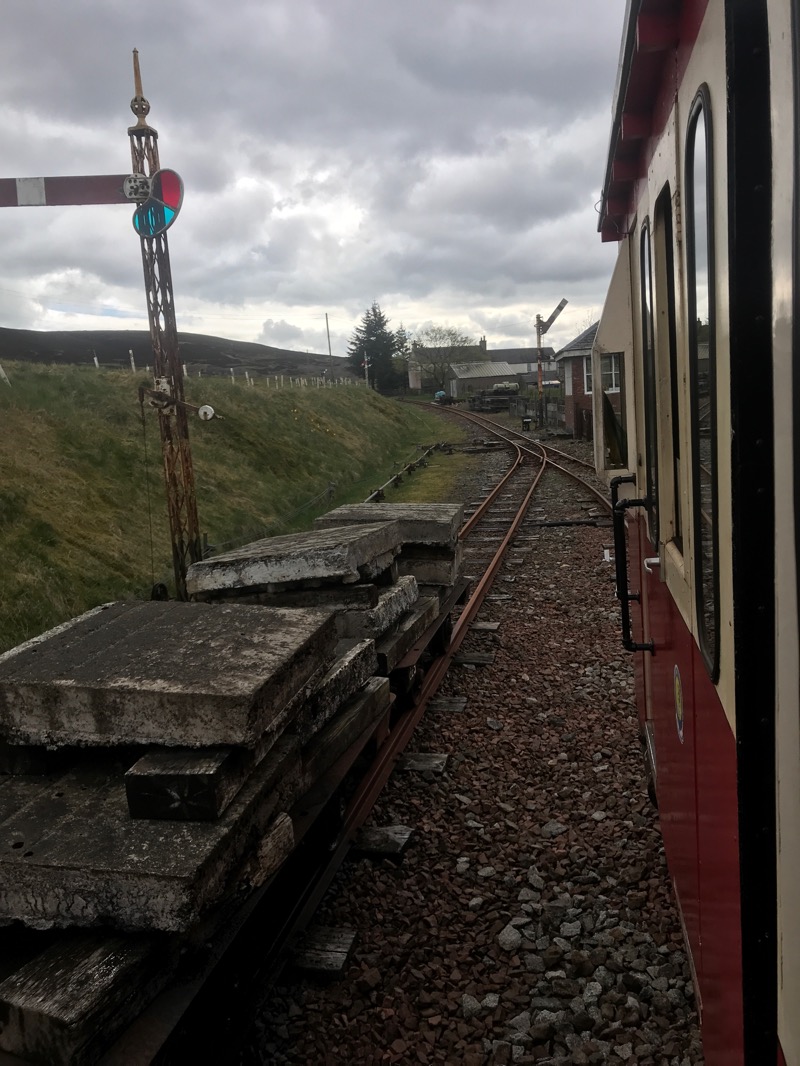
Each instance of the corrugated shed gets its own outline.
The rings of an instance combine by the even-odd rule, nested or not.
[[[461,380],[476,378],[512,378],[515,372],[507,362],[481,362],[479,363],[472,363],[452,364],[450,368],[454,378]]]

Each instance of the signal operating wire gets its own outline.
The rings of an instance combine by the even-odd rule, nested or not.
[[[154,541],[149,471],[149,462],[147,446],[146,421],[143,396],[140,395],[140,406],[143,434],[143,445],[144,457],[145,477],[150,543],[151,579],[151,586],[155,585]]]

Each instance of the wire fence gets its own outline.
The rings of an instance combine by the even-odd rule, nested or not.
[[[229,540],[212,544],[208,543],[207,534],[203,534],[202,554],[204,558],[234,550],[247,544],[281,534],[302,514],[321,509],[323,504],[331,506],[339,486],[334,482],[329,482],[323,490],[291,510],[284,512],[277,512],[273,521],[265,525],[243,529]],[[386,489],[399,487],[404,477],[418,468],[427,466],[432,453],[439,450],[451,453],[453,448],[446,442],[439,442],[432,445],[417,445],[417,451],[422,453],[404,463],[398,471],[365,498],[364,502],[379,502],[385,499]],[[141,590],[141,598],[150,598],[156,588],[166,590],[173,582],[172,570],[164,569],[160,577],[153,585]]]
[[[284,527],[292,522],[303,513],[316,508],[324,501],[330,502],[334,498],[337,487],[336,483],[330,481],[325,489],[315,496],[301,504],[292,511],[277,514],[274,520],[268,525],[241,531],[234,539],[209,546],[206,534],[203,539],[203,556],[229,551],[248,543],[274,535],[276,529]]]

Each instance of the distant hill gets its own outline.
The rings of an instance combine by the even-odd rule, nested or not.
[[[148,332],[117,330],[35,331],[0,327],[0,360],[71,365],[93,364],[95,354],[101,366],[130,368],[129,351],[133,351],[137,369],[144,369],[152,364],[152,349]],[[346,359],[331,359],[328,355],[298,352],[255,343],[238,341],[191,333],[178,333],[181,357],[191,373],[202,370],[204,374],[229,374],[231,368],[257,375],[320,376],[332,366],[335,377],[353,377]]]

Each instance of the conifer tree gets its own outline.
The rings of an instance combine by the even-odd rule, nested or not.
[[[348,358],[354,372],[368,379],[370,386],[379,391],[390,391],[403,383],[399,379],[398,371],[393,361],[394,357],[405,353],[407,346],[407,340],[405,332],[402,328],[396,332],[389,329],[389,321],[377,302],[373,302],[354,331],[348,346]]]

